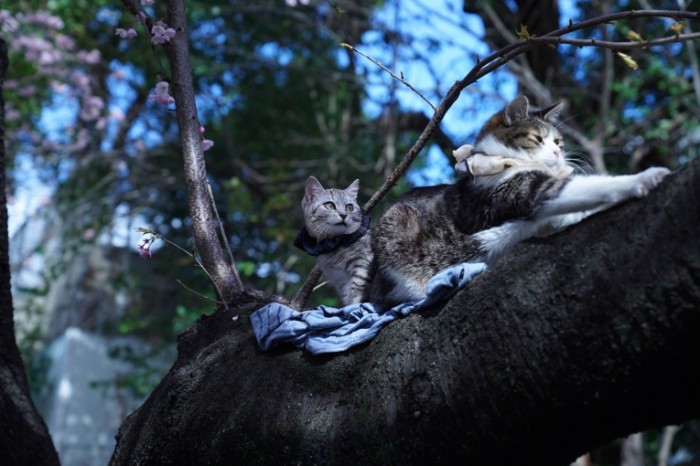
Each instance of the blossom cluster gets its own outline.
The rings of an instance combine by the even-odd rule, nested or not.
[[[102,55],[99,49],[85,50],[76,50],[76,41],[62,32],[65,26],[64,21],[59,17],[45,11],[26,12],[12,12],[8,10],[0,10],[0,32],[12,34],[13,39],[7,43],[11,52],[36,65],[35,78],[40,79],[49,79],[52,90],[59,93],[70,92],[69,97],[77,97],[80,105],[78,116],[84,121],[100,123],[105,105],[103,98],[93,94],[93,82],[88,76],[89,71],[84,71],[84,65],[92,66],[101,63]],[[15,89],[18,96],[31,98],[38,90],[31,80],[24,80],[22,86]],[[6,101],[6,110],[11,120],[19,115],[12,105],[12,99]]]
[[[212,140],[207,139],[203,139],[201,142],[201,147],[203,151],[206,151],[213,147],[214,143]],[[199,131],[202,137],[205,131],[205,127],[200,125],[200,126]]]
[[[156,102],[157,103],[166,105],[175,103],[174,99],[169,93],[169,83],[165,81],[161,81],[156,84],[155,93],[149,95],[148,98]]]
[[[161,81],[156,84],[155,93],[150,94],[147,98],[157,103],[165,105],[173,104],[176,102],[169,92],[169,83],[165,81]],[[201,141],[201,147],[204,152],[210,149],[214,146],[214,142],[212,140],[203,138]],[[204,126],[200,125],[199,130],[200,134],[203,137],[205,130]]]
[[[115,30],[115,34],[121,38],[125,39],[128,38],[132,38],[137,36],[137,31],[133,28],[129,28],[128,30],[121,28],[116,28]]]
[[[169,42],[171,38],[176,35],[175,29],[167,27],[167,25],[162,24],[157,24],[152,27],[151,32],[152,36],[150,41],[154,44],[163,44]]]
[[[22,52],[26,60],[41,65],[52,65],[56,64],[62,60],[62,53],[49,41],[41,37],[21,35],[9,43],[12,51]]]
[[[139,254],[142,258],[151,258],[152,256],[151,249],[150,249],[152,245],[155,241],[157,237],[151,233],[144,233],[144,235],[138,244]]]

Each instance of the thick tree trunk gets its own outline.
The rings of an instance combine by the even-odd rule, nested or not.
[[[4,40],[0,38],[0,465],[51,465],[58,464],[58,457],[44,422],[37,412],[30,396],[27,379],[15,338],[9,260],[8,221],[6,203],[6,158],[4,142],[4,101],[2,93],[2,86],[8,65],[7,47]]]
[[[258,350],[247,316],[257,303],[243,305],[237,322],[221,311],[203,319],[180,337],[178,361],[144,405],[123,423],[111,464],[380,464],[564,465],[603,442],[650,427],[677,423],[700,416],[700,259],[700,160],[673,175],[647,197],[604,212],[555,236],[519,245],[508,258],[478,277],[444,307],[396,321],[383,330],[374,341],[358,349],[334,356],[316,357],[288,347],[265,353]]]

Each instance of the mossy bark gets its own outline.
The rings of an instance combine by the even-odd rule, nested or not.
[[[394,322],[368,344],[342,354],[318,357],[287,346],[267,353],[258,349],[247,317],[261,302],[240,303],[238,321],[223,311],[202,319],[180,337],[178,361],[144,405],[123,423],[111,465],[156,464],[464,464],[497,465],[519,464],[562,465],[599,444],[632,432],[700,417],[700,247],[700,163],[696,161],[672,176],[646,198],[614,208],[554,236],[519,245],[508,258],[475,279],[447,305]]]

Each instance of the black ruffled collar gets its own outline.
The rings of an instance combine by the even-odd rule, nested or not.
[[[343,246],[349,246],[357,241],[369,231],[370,217],[363,209],[362,211],[363,216],[361,226],[355,232],[319,241],[315,238],[311,237],[305,227],[302,227],[294,242],[295,246],[312,256],[318,256],[332,252]]]

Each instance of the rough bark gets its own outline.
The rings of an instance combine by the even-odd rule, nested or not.
[[[187,17],[184,0],[167,0],[167,25],[176,31],[176,35],[163,45],[167,54],[170,66],[172,90],[175,103],[182,150],[184,173],[187,188],[188,204],[196,247],[204,270],[212,283],[217,296],[223,302],[227,302],[250,293],[245,290],[228,247],[224,248],[217,232],[217,217],[207,178],[206,163],[201,145],[202,139],[195,98],[193,78],[189,57],[189,38],[187,26]],[[151,32],[154,22],[143,9],[141,3],[136,0],[121,0],[121,4]]]
[[[171,68],[173,89],[177,110],[177,117],[183,154],[184,173],[187,186],[188,202],[195,242],[203,264],[219,298],[226,302],[244,292],[243,286],[234,263],[229,263],[217,233],[214,212],[215,207],[209,195],[205,160],[201,146],[200,127],[194,93],[191,65],[189,60],[187,18],[183,0],[169,0],[167,4],[168,16],[168,25],[176,30],[177,34],[165,46]]]
[[[259,303],[241,303],[241,318],[234,322],[222,312],[203,318],[180,337],[178,360],[144,405],[122,424],[111,465],[154,464],[393,464],[564,465],[597,445],[632,432],[700,417],[700,247],[700,160],[669,178],[645,199],[633,201],[595,216],[555,236],[520,244],[507,259],[478,277],[444,307],[395,321],[365,346],[336,356],[316,357],[288,347],[264,353],[257,348],[247,316]]]
[[[6,205],[6,158],[4,140],[4,101],[2,93],[2,86],[8,65],[7,47],[4,40],[0,38],[0,464],[15,465],[59,465],[58,457],[49,435],[46,425],[36,410],[30,395],[27,379],[15,338],[9,262],[8,215]]]

